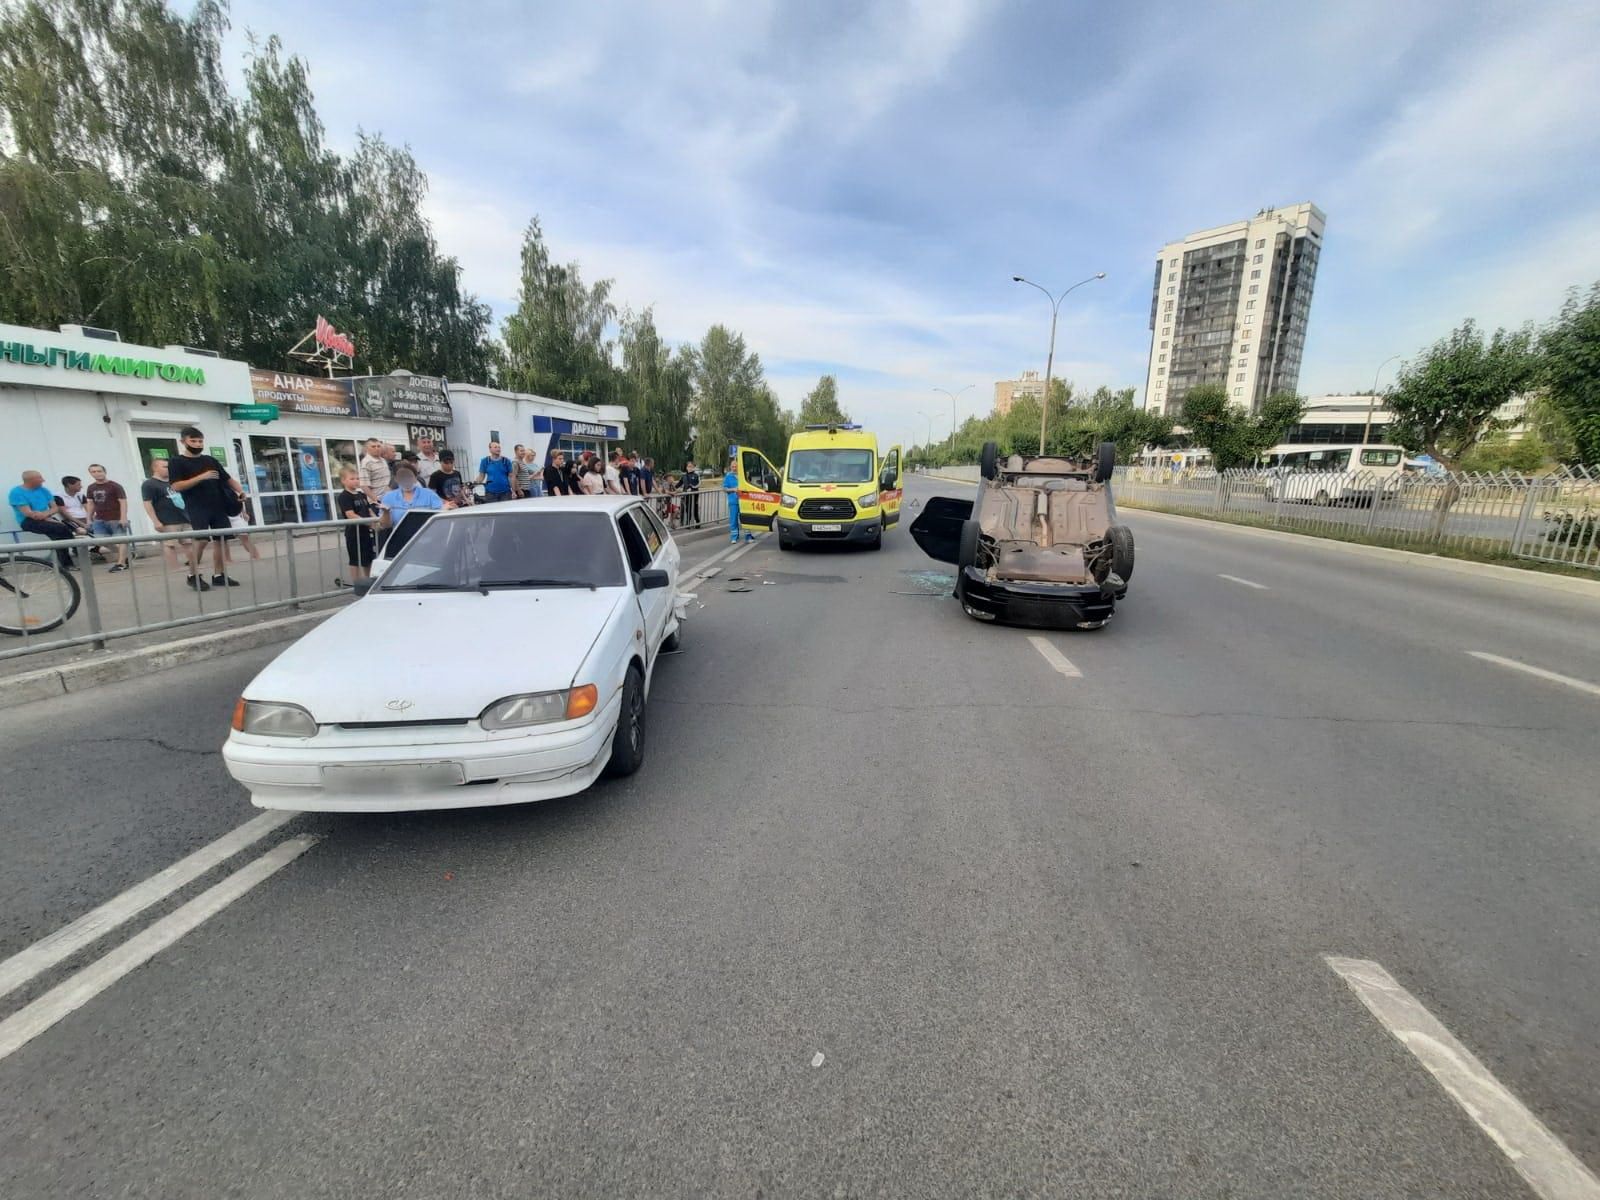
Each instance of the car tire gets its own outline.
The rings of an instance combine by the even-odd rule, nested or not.
[[[1108,533],[1112,551],[1112,571],[1126,583],[1130,581],[1133,573],[1135,556],[1133,535],[1130,527],[1115,525],[1109,528]]]
[[[604,773],[613,778],[624,778],[636,772],[644,760],[646,730],[644,684],[643,674],[636,664],[629,667],[623,689],[621,711],[613,738],[611,754]]]
[[[880,518],[876,534],[869,544],[869,548],[873,551],[880,551],[883,546],[885,526]]]
[[[983,479],[988,480],[996,479],[998,472],[998,447],[996,442],[988,441],[983,444],[980,455],[980,473]]]
[[[1330,503],[1330,497],[1328,491],[1319,489],[1315,496],[1314,501],[1315,505],[1322,507],[1327,507]]]
[[[663,640],[659,652],[674,653],[682,651],[684,638],[685,621],[679,620],[676,629],[667,637]]]
[[[1108,481],[1112,478],[1116,462],[1116,443],[1108,441],[1099,443],[1097,450],[1094,478],[1096,483],[1103,483]]]
[[[793,550],[794,546],[793,541],[785,537],[780,533],[778,536],[778,543],[780,551],[788,552]]]
[[[980,525],[976,519],[967,519],[962,525],[957,558],[958,573],[976,564],[980,535]]]

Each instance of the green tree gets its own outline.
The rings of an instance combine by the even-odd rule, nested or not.
[[[720,465],[726,463],[730,444],[751,444],[759,433],[757,392],[763,385],[760,357],[749,351],[742,336],[719,324],[708,330],[693,355],[694,413],[700,461]]]
[[[675,353],[661,338],[655,326],[651,308],[623,315],[620,334],[622,399],[629,409],[630,441],[665,470],[681,468],[690,438],[693,392],[691,355],[681,350]]]
[[[1562,440],[1566,442],[1564,459],[1587,465],[1600,465],[1600,282],[1596,282],[1584,296],[1574,289],[1569,295],[1558,318],[1544,332],[1540,340],[1541,376],[1549,410],[1558,418]]]
[[[839,405],[836,378],[830,374],[824,374],[814,388],[803,397],[798,416],[799,425],[848,424],[850,418]]]
[[[1283,438],[1304,412],[1304,401],[1290,393],[1277,393],[1266,398],[1257,413],[1253,414],[1241,406],[1229,403],[1225,388],[1220,385],[1206,384],[1191,389],[1183,399],[1182,424],[1188,428],[1195,443],[1211,450],[1216,469],[1221,470],[1252,466],[1264,452]]]
[[[1552,457],[1548,446],[1536,435],[1531,433],[1513,441],[1504,430],[1495,430],[1486,435],[1481,441],[1463,454],[1458,465],[1462,470],[1493,473],[1508,472],[1525,475],[1537,473]]]
[[[502,336],[505,348],[504,382],[513,389],[585,404],[609,402],[618,395],[618,382],[612,362],[612,343],[606,338],[606,330],[617,314],[610,298],[612,282],[606,279],[593,285],[584,284],[578,263],[554,263],[537,216],[528,225],[521,253],[522,276],[518,307],[504,322]]]
[[[226,7],[204,0],[185,18],[157,0],[26,0],[0,8],[0,308],[8,320],[48,327],[64,321],[117,327],[131,342],[203,345],[261,365],[278,366],[320,312],[355,336],[363,366],[475,377],[492,369],[488,309],[462,291],[458,265],[438,254],[419,204],[427,182],[408,154],[367,136],[348,163],[326,148],[303,60],[285,55],[275,38],[249,47],[240,94],[230,94],[220,60]]]
[[[1495,411],[1535,381],[1539,364],[1532,347],[1532,331],[1497,329],[1487,341],[1470,319],[1422,353],[1415,362],[1406,362],[1385,398],[1393,416],[1389,435],[1408,448],[1424,450],[1447,466],[1452,466],[1496,425]]]

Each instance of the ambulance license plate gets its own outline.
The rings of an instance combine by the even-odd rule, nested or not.
[[[811,532],[816,533],[829,533],[842,532],[843,528],[841,524],[813,524],[811,527]]]

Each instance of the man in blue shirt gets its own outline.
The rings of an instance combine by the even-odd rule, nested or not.
[[[489,447],[489,454],[480,460],[479,472],[476,482],[484,485],[486,502],[499,502],[509,500],[512,496],[512,473],[515,465],[511,459],[501,456],[501,443],[492,440]]]
[[[8,499],[20,528],[25,531],[41,535],[55,541],[71,541],[74,535],[49,489],[44,486],[44,476],[36,470],[23,471],[21,484],[10,489]],[[62,570],[76,570],[69,551],[57,549],[58,562]]]
[[[413,469],[404,463],[396,470],[395,477],[396,487],[383,495],[380,502],[381,510],[380,529],[387,530],[398,524],[410,510],[443,511],[444,506],[439,494],[420,484]]]

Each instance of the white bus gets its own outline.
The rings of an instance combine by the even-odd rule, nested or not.
[[[1406,454],[1401,447],[1386,444],[1348,445],[1280,444],[1267,453],[1269,467],[1266,497],[1270,502],[1285,501],[1320,504],[1370,504],[1377,495],[1393,491],[1398,485]]]

